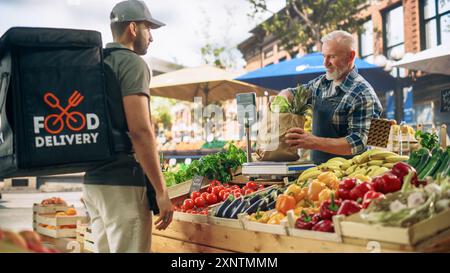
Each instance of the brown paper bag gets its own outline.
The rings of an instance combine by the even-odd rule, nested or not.
[[[287,131],[293,127],[304,128],[305,117],[289,113],[275,113],[268,111],[266,115],[264,115],[261,122],[260,131],[258,132],[257,143],[257,151],[256,149],[257,160],[262,161],[297,161],[299,158],[297,148],[291,148],[285,143]],[[276,131],[276,127],[278,127],[278,134]]]

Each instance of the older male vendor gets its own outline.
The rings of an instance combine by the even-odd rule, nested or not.
[[[382,110],[381,104],[371,85],[359,74],[354,64],[355,56],[355,42],[352,35],[348,32],[337,30],[328,34],[321,39],[326,73],[304,85],[311,93],[311,97],[313,108],[313,126],[312,135],[299,128],[292,128],[287,135],[286,143],[292,147],[312,150],[312,160],[317,164],[322,163],[333,157],[340,156],[348,158],[365,151],[371,119],[380,117]],[[292,101],[295,91],[294,87],[282,91],[279,95],[283,96]]]

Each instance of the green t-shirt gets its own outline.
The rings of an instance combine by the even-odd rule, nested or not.
[[[142,94],[150,96],[149,88],[151,76],[150,71],[145,61],[138,55],[128,50],[118,50],[112,52],[104,61],[106,65],[110,66],[115,74],[120,84],[123,98],[128,95]],[[121,154],[116,156],[116,160],[100,164],[87,171],[84,178],[84,184],[111,185],[136,186],[145,186],[144,174],[141,167],[132,154]],[[126,48],[118,43],[108,43],[105,48]]]

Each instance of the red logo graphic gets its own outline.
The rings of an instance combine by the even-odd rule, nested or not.
[[[83,114],[77,111],[67,112],[70,108],[78,106],[82,102],[84,98],[79,91],[74,91],[72,95],[68,98],[68,105],[64,109],[60,104],[59,100],[52,92],[47,92],[44,96],[44,100],[46,104],[53,108],[58,108],[61,112],[60,114],[51,114],[46,117],[44,121],[44,127],[47,132],[51,134],[58,134],[63,130],[65,125],[73,131],[79,131],[83,129],[86,125],[86,120]],[[62,116],[66,116],[65,123]]]

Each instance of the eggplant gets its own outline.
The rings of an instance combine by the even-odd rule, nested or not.
[[[230,218],[232,213],[233,213],[234,209],[238,207],[237,206],[243,202],[243,198],[241,197],[236,199],[225,209],[225,210],[222,217],[225,218]]]
[[[215,216],[218,217],[223,217],[224,212],[227,207],[231,204],[232,200],[232,196],[231,196],[225,200],[224,201],[219,207],[216,211]]]
[[[273,201],[267,205],[267,210],[271,210],[275,208],[276,204],[276,200]]]
[[[237,215],[245,210],[245,208],[250,206],[250,204],[249,200],[246,200],[244,201],[238,205],[236,209],[233,212],[230,217],[232,219],[237,219]]]
[[[262,198],[262,196],[258,194],[259,195],[256,195],[252,197],[249,199],[250,205],[254,204],[256,202]]]
[[[260,199],[251,205],[245,210],[244,209],[244,213],[246,213],[250,215],[251,214],[257,211],[257,210],[264,201],[265,203],[265,199],[263,198],[261,199]]]

